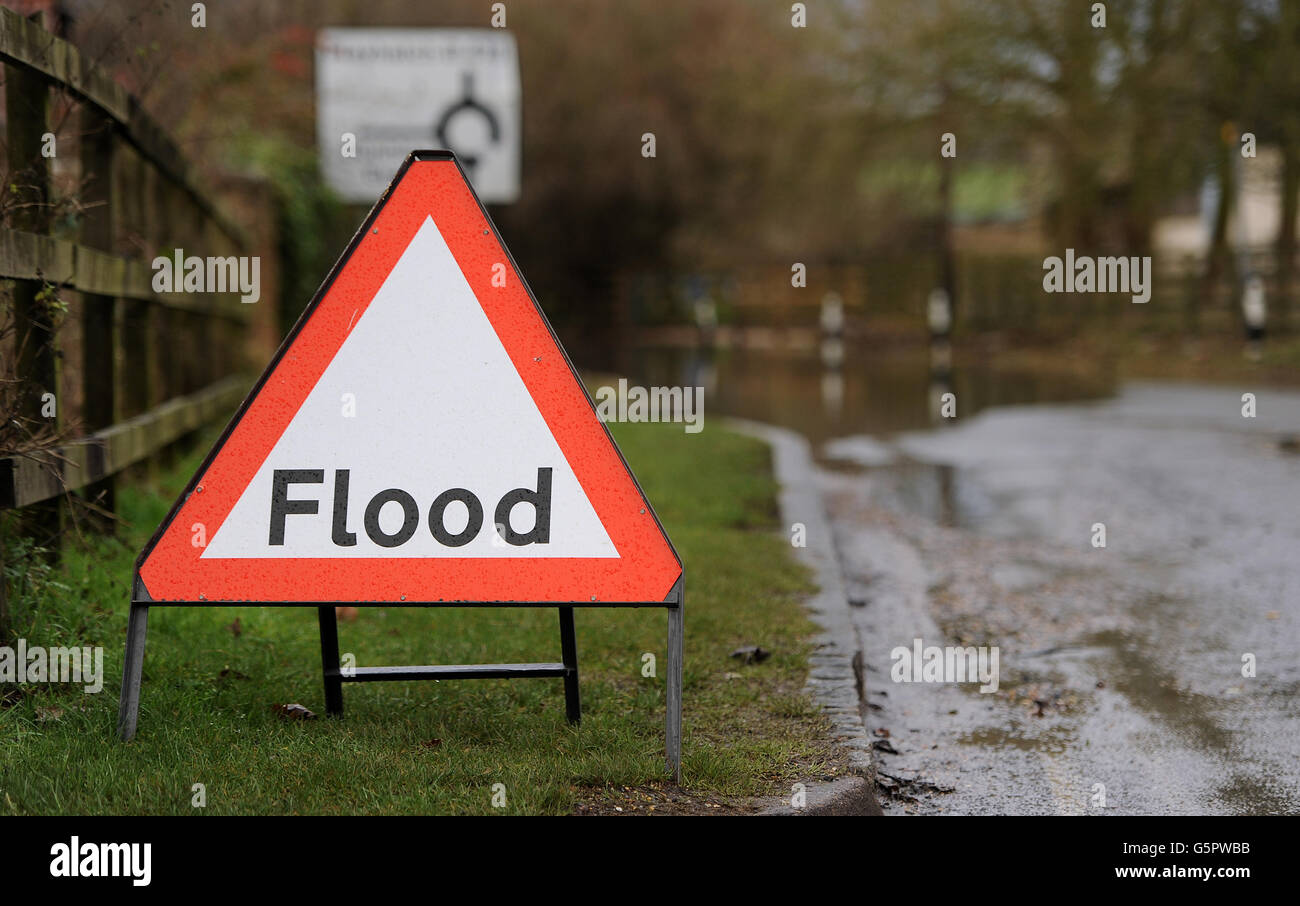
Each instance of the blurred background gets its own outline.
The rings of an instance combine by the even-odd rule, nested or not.
[[[1098,12],[1079,0],[884,3],[861,1],[799,5],[718,0],[619,4],[517,0],[504,6],[507,29],[517,42],[522,102],[522,165],[518,200],[491,211],[541,304],[580,365],[674,383],[729,379],[710,387],[723,407],[833,434],[860,427],[904,427],[925,413],[929,301],[936,288],[950,301],[956,389],[973,404],[1101,394],[1128,373],[1288,378],[1298,360],[1294,331],[1297,200],[1300,195],[1300,10],[1286,0],[1111,0]],[[321,27],[490,27],[490,3],[226,1],[209,5],[205,28],[193,27],[186,3],[10,2],[23,13],[45,10],[55,28],[123,85],[173,138],[206,190],[259,209],[260,249],[275,274],[252,362],[257,365],[306,303],[365,211],[338,199],[320,176],[314,54]],[[1152,255],[1156,274],[1150,303],[1134,306],[1125,294],[1046,294],[1041,285],[1043,258],[1067,248],[1089,255]],[[79,157],[63,153],[52,164],[53,232],[78,230]],[[1243,363],[1243,297],[1250,277],[1262,279],[1269,338],[1255,367]],[[823,312],[832,293],[830,320],[846,343],[841,390],[823,386]],[[70,115],[55,130],[71,148],[82,130]],[[865,397],[863,367],[892,391]],[[645,132],[656,136],[655,158],[640,153]],[[794,264],[806,268],[805,286],[791,285]],[[151,258],[150,239],[142,236],[133,251]]]

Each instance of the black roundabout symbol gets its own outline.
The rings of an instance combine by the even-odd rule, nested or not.
[[[467,72],[462,75],[463,95],[462,99],[445,110],[435,126],[434,134],[441,147],[455,151],[460,160],[472,177],[480,155],[463,152],[453,147],[448,137],[448,129],[453,118],[460,114],[475,113],[484,118],[488,124],[491,143],[495,145],[500,142],[500,124],[495,114],[489,109],[473,98],[473,72]]]

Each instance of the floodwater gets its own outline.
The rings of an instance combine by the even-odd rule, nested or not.
[[[861,639],[870,731],[875,735],[882,805],[894,814],[1221,814],[1300,813],[1300,393],[1263,388],[1151,383],[1115,387],[1107,381],[1010,373],[987,366],[934,376],[928,357],[845,355],[843,368],[828,370],[816,357],[645,350],[624,370],[644,382],[706,386],[706,418],[726,413],[793,428],[811,438],[819,454],[821,487],[849,589],[849,608]],[[998,690],[981,694],[978,682],[896,682],[896,648],[910,648],[924,646],[998,649]],[[946,391],[956,394],[957,418],[942,418],[938,401]],[[1242,393],[1255,393],[1256,417],[1243,417]]]
[[[797,430],[815,443],[861,433],[888,433],[934,426],[941,418],[938,402],[945,391],[957,395],[963,416],[989,407],[1055,401],[1096,399],[1110,394],[1113,385],[1107,376],[1081,378],[1062,375],[1043,375],[986,365],[956,369],[938,369],[925,351],[898,352],[886,349],[867,351],[838,350],[834,357],[841,365],[829,369],[823,362],[824,350],[803,353],[667,348],[640,348],[628,352],[618,369],[649,386],[704,386],[707,413],[739,417]]]

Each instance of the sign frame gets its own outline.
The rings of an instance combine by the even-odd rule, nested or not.
[[[342,683],[352,682],[498,678],[562,677],[565,682],[566,714],[571,724],[581,721],[573,609],[581,607],[620,608],[663,607],[668,613],[665,746],[668,771],[678,783],[681,775],[681,697],[684,627],[684,568],[672,542],[583,385],[577,371],[455,154],[445,150],[417,150],[409,153],[389,185],[374,205],[285,339],[136,560],[133,575],[117,729],[118,738],[126,742],[136,736],[149,611],[153,607],[317,607],[327,714],[342,715]],[[387,601],[298,601],[160,600],[152,598],[139,574],[142,567],[248,411],[359,246],[412,164],[432,161],[453,163],[537,314],[591,410],[677,564],[678,577],[663,601],[554,601],[536,602],[455,600]],[[367,607],[555,607],[559,610],[562,660],[555,663],[377,667],[341,669],[339,662],[336,606]]]

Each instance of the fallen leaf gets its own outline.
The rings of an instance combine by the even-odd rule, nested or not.
[[[272,710],[285,720],[313,720],[318,716],[305,707],[300,704],[294,703],[288,704],[276,704],[272,706]]]
[[[353,622],[359,617],[359,608],[351,606],[336,606],[336,614],[338,619],[345,622]]]
[[[36,707],[36,715],[38,722],[57,721],[61,719],[64,713],[63,709],[57,706],[51,706],[45,707]]]
[[[734,650],[729,657],[740,659],[746,664],[759,663],[765,660],[771,656],[770,652],[758,646],[746,646]]]

